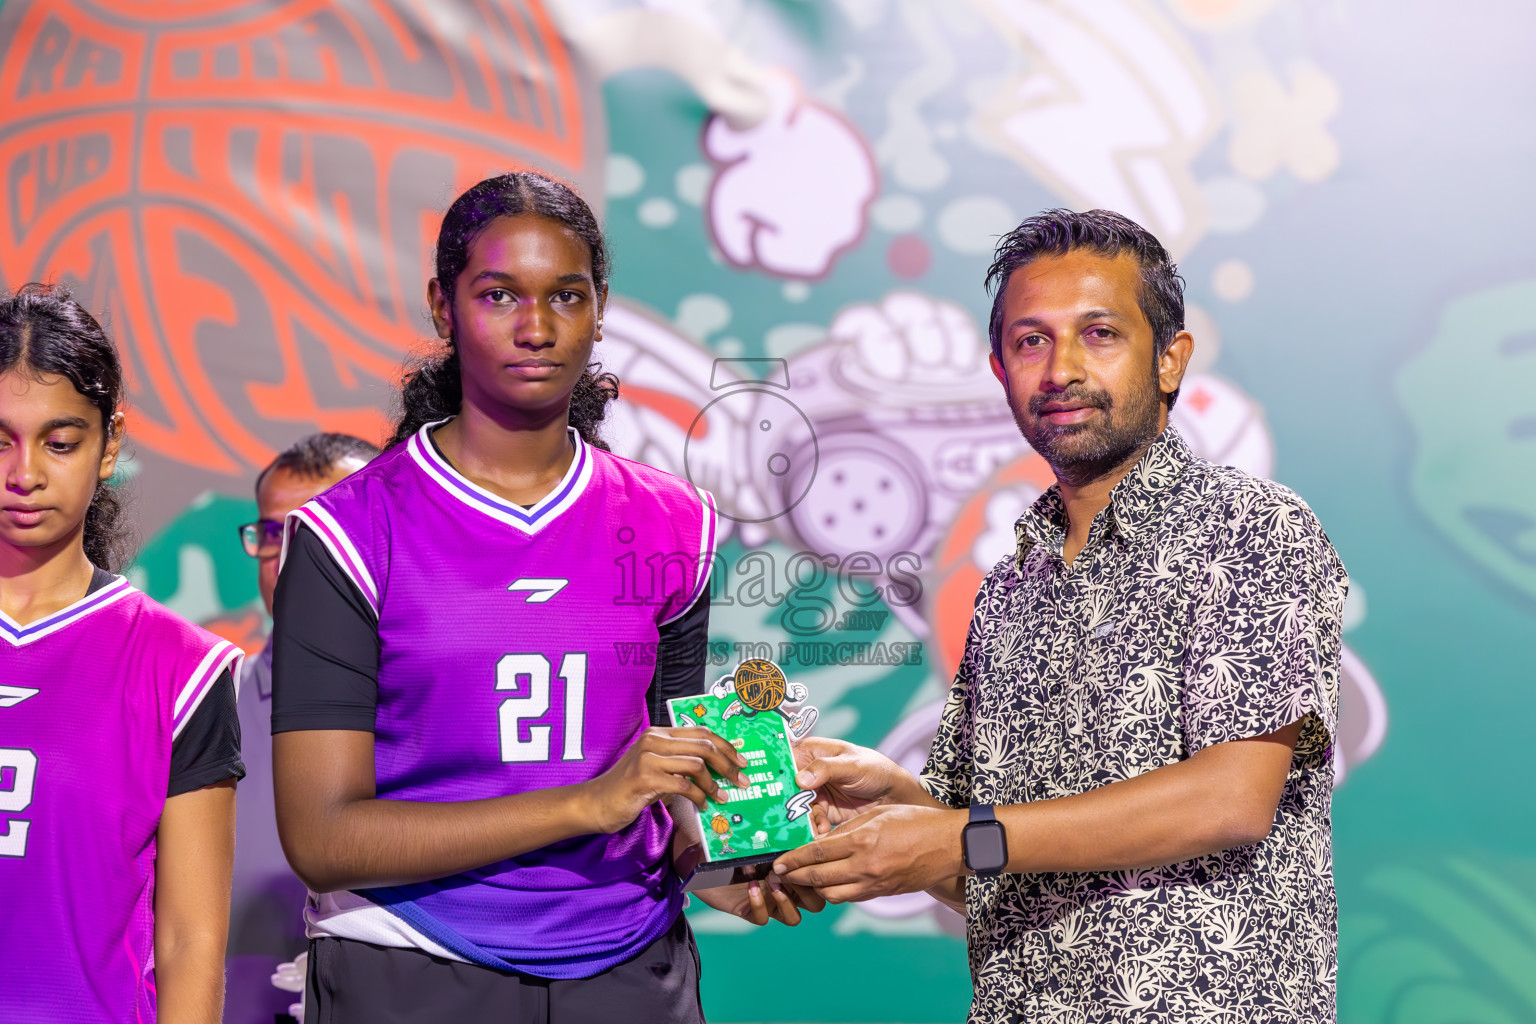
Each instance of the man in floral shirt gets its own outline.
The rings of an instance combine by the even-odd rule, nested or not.
[[[776,862],[780,875],[839,901],[924,889],[966,913],[974,989],[972,1022],[1333,1021],[1336,923],[1329,818],[1345,572],[1307,504],[1283,486],[1196,458],[1167,420],[1195,342],[1183,328],[1182,282],[1163,247],[1143,229],[1115,213],[1053,211],[1027,220],[1002,240],[987,282],[998,287],[991,320],[992,362],[1024,437],[1053,467],[1058,482],[1016,523],[1017,550],[993,569],[980,589],[964,655],[921,782],[877,754],[836,740],[808,740],[801,784],[820,789],[822,814],[838,829]]]

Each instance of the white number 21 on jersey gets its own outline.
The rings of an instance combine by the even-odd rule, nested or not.
[[[552,727],[547,724],[528,724],[545,716],[550,708],[551,664],[545,655],[536,652],[504,655],[496,664],[496,690],[523,690],[523,680],[527,680],[527,695],[507,697],[499,706],[500,759],[505,763],[547,762],[551,760],[550,737]],[[564,682],[562,761],[584,761],[583,742],[587,657],[586,652],[570,652],[563,655],[558,677]]]

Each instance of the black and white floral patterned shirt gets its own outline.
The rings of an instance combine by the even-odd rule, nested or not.
[[[1182,760],[1210,745],[1269,733],[1305,719],[1271,834],[1259,843],[1152,870],[1014,875],[967,881],[968,942],[974,987],[971,1022],[1315,1022],[1335,1019],[1336,915],[1329,816],[1346,572],[1311,510],[1296,494],[1272,482],[1198,459],[1170,427],[1116,487],[1071,568],[1061,558],[1068,518],[1054,486],[1017,523],[1017,555],[996,565],[980,589],[964,655],[922,781],[937,798],[957,808],[976,802],[1007,805],[1074,795]]]

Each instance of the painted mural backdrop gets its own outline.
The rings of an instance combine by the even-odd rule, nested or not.
[[[1351,1024],[1536,1022],[1536,827],[1529,798],[1536,585],[1536,222],[1525,186],[1536,163],[1536,72],[1519,48],[1536,15],[1486,0],[1447,6],[1341,0],[267,0],[6,0],[0,8],[0,279],[65,279],[107,322],[129,359],[133,485],[146,544],[132,575],[151,595],[255,649],[268,626],[233,526],[252,517],[252,475],[297,436],[323,429],[380,437],[403,360],[427,349],[424,292],[437,217],[459,189],[494,171],[535,166],[576,183],[603,213],[617,259],[600,360],[625,382],[608,431],[615,448],[710,487],[731,531],[715,583],[714,639],[777,657],[824,709],[819,728],[921,764],[982,574],[1012,546],[1012,522],[1051,478],[1018,435],[986,364],[984,272],[995,236],[1044,206],[1113,207],[1169,242],[1186,273],[1197,353],[1174,419],[1202,455],[1286,482],[1315,507],[1352,572],[1334,831],[1342,919],[1339,1017]],[[701,907],[690,911],[703,950],[705,1006],[717,1021],[940,1021],[961,1017],[969,993],[958,918],[922,895],[830,909],[798,930],[756,930]],[[740,970],[758,979],[749,996],[727,983]]]

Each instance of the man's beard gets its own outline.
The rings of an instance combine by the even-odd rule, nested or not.
[[[1159,433],[1160,390],[1155,372],[1150,387],[1137,390],[1126,404],[1116,404],[1107,391],[1077,385],[1055,393],[1037,392],[1028,397],[1028,416],[1010,401],[1015,422],[1028,443],[1052,468],[1059,481],[1072,486],[1080,486],[1113,471],[1149,446]],[[1042,419],[1046,404],[1071,404],[1096,407],[1101,413],[1087,423],[1056,425]]]

